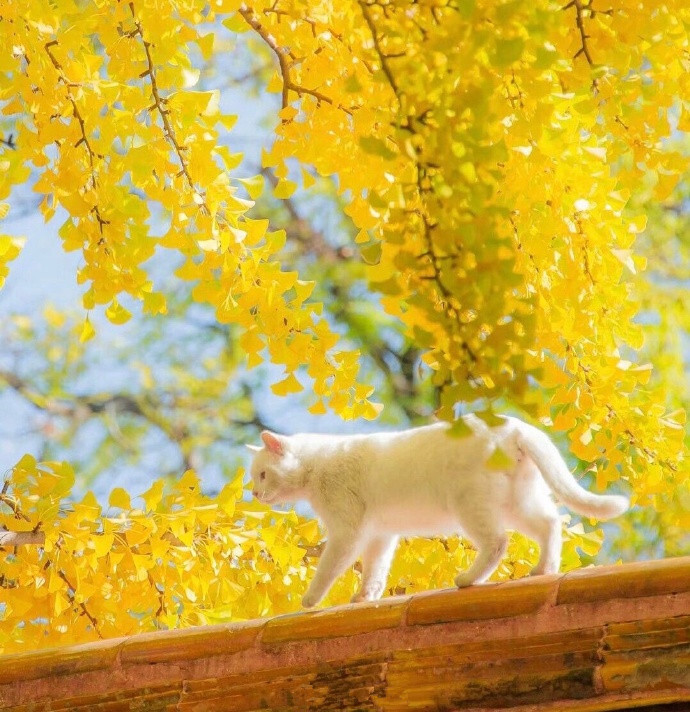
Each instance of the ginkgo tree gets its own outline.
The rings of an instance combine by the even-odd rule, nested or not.
[[[684,412],[668,394],[670,366],[655,376],[639,355],[645,331],[635,316],[652,301],[635,241],[653,210],[677,200],[690,159],[673,134],[688,129],[688,10],[684,2],[551,2],[328,0],[60,2],[51,5],[5,2],[0,23],[6,53],[0,62],[3,139],[2,201],[32,176],[44,219],[67,214],[58,232],[64,249],[81,251],[84,320],[64,333],[75,343],[97,339],[94,310],[121,325],[136,311],[147,319],[170,319],[172,295],[154,273],[151,258],[164,253],[175,258],[174,277],[217,326],[230,330],[251,369],[267,359],[285,370],[271,389],[277,397],[305,391],[311,413],[335,412],[344,418],[376,418],[382,409],[363,359],[390,376],[391,353],[370,349],[351,318],[345,343],[309,275],[308,258],[286,269],[286,232],[262,208],[267,182],[278,201],[313,189],[315,178],[331,180],[353,235],[349,255],[408,350],[428,375],[419,398],[436,398],[436,415],[452,422],[459,410],[473,410],[491,424],[496,403],[516,409],[561,433],[600,489],[620,480],[638,505],[657,512],[685,489]],[[64,462],[40,463],[27,454],[8,475],[0,495],[0,585],[5,596],[0,629],[2,650],[274,613],[296,608],[320,539],[316,524],[293,513],[274,513],[243,499],[241,472],[214,498],[203,495],[191,468],[168,490],[158,480],[139,501],[115,489],[105,510],[92,496],[71,500],[72,468]],[[244,174],[241,155],[219,138],[234,126],[220,90],[197,86],[205,68],[230,62],[241,43],[255,59],[247,80],[277,98],[272,140],[263,148],[263,172]],[[450,583],[454,569],[468,564],[472,549],[457,540],[406,542],[391,572],[392,589],[412,591]],[[600,546],[601,534],[578,525],[569,529],[563,566],[574,567]],[[523,576],[535,558],[534,544],[516,537],[498,576]],[[180,444],[185,468],[195,463],[158,402],[128,404]],[[0,280],[21,246],[16,237],[0,236]],[[349,571],[330,596],[343,601],[357,574]],[[36,394],[23,378],[3,378],[18,394]],[[102,404],[81,398],[80,405],[94,416]],[[683,507],[675,507],[665,525],[678,526]],[[402,394],[389,378],[387,398]]]

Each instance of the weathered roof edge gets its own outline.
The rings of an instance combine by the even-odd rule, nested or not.
[[[146,709],[254,710],[363,709],[381,710],[434,709],[488,710],[510,702],[516,710],[576,710],[588,712],[687,700],[690,710],[690,557],[679,558],[576,570],[564,575],[542,576],[460,590],[444,590],[239,623],[160,632],[48,650],[0,656],[0,706],[4,709],[95,709],[118,700],[118,709],[133,709],[146,700]]]

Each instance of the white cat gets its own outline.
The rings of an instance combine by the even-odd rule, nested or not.
[[[463,417],[472,434],[462,437],[450,437],[445,422],[404,431],[359,435],[298,434],[286,437],[265,431],[260,434],[264,447],[249,446],[255,453],[251,467],[255,497],[268,504],[307,500],[327,528],[328,539],[314,577],[301,603],[308,608],[321,601],[338,575],[362,555],[362,585],[352,601],[371,600],[381,597],[399,536],[460,534],[471,540],[478,550],[470,568],[455,577],[458,588],[486,580],[501,560],[507,545],[506,529],[519,530],[539,543],[541,556],[533,574],[558,573],[561,553],[561,520],[550,492],[575,512],[605,520],[623,513],[630,506],[626,497],[615,495],[599,496],[584,490],[573,478],[556,447],[542,431],[511,416],[494,428],[473,416]],[[499,448],[506,466],[498,470],[501,455],[486,463]]]

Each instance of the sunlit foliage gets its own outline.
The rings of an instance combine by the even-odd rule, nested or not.
[[[674,537],[682,527],[687,490],[683,452],[685,395],[667,393],[683,366],[670,349],[655,375],[643,356],[645,328],[637,317],[653,311],[663,314],[646,347],[652,357],[688,323],[682,303],[666,310],[673,297],[643,276],[646,252],[662,279],[680,269],[688,251],[665,253],[670,233],[664,206],[686,205],[681,180],[690,160],[674,135],[690,127],[688,116],[690,10],[683,0],[631,2],[491,0],[342,0],[73,2],[51,3],[5,2],[0,25],[5,52],[0,63],[0,97],[4,113],[0,201],[32,174],[46,221],[59,209],[69,215],[59,229],[64,250],[80,250],[85,318],[72,340],[98,338],[88,314],[101,309],[115,325],[129,321],[133,310],[167,319],[172,296],[152,278],[148,258],[166,251],[179,259],[174,277],[189,290],[189,303],[209,308],[219,329],[230,325],[250,368],[267,359],[285,370],[271,388],[277,397],[306,391],[311,412],[372,419],[382,410],[361,364],[372,363],[387,396],[411,421],[425,412],[413,398],[421,393],[446,420],[469,408],[491,423],[497,401],[563,434],[573,456],[586,463],[597,490],[619,482],[649,514],[628,519]],[[239,475],[217,498],[203,497],[191,469],[167,492],[157,482],[137,510],[123,490],[110,497],[116,514],[105,516],[92,497],[68,506],[70,467],[63,464],[38,466],[30,457],[14,468],[3,491],[1,524],[8,530],[44,533],[46,546],[4,549],[0,581],[11,597],[2,612],[2,644],[9,648],[24,640],[36,645],[295,610],[310,564],[305,554],[319,539],[315,526],[293,514],[274,514],[242,501]],[[354,238],[346,253],[326,241],[304,245],[320,262],[362,261],[356,279],[365,279],[406,338],[403,382],[391,373],[392,351],[376,338],[375,322],[357,319],[340,293],[315,284],[307,262],[291,270],[284,250],[288,235],[258,211],[268,191],[264,176],[270,176],[272,196],[288,204],[298,188],[309,192],[317,176],[333,180]],[[272,143],[263,150],[263,171],[244,176],[240,156],[218,138],[236,119],[222,110],[221,91],[196,88],[205,66],[221,67],[239,34],[261,68],[251,79],[279,99]],[[391,589],[412,591],[447,584],[472,553],[463,543],[430,541],[405,545],[391,575]],[[180,435],[161,403],[129,405],[179,444],[186,468],[194,438]],[[577,525],[570,532],[563,567],[575,566],[599,547],[600,535]],[[498,576],[524,576],[535,556],[531,542],[516,538]],[[0,281],[21,246],[16,238],[0,236]],[[355,584],[350,571],[330,596],[342,602]],[[16,374],[2,379],[21,394],[33,393]],[[347,324],[348,344],[341,346],[334,320]],[[426,391],[417,390],[415,367],[428,374]],[[198,399],[215,397],[201,386]],[[260,425],[243,412],[244,425]]]
[[[273,512],[258,503],[243,501],[242,471],[214,498],[203,496],[197,475],[189,469],[166,491],[164,480],[157,480],[135,501],[122,487],[113,489],[104,507],[89,493],[79,501],[66,501],[75,477],[70,465],[59,462],[38,463],[27,455],[15,467],[0,492],[0,524],[33,545],[5,546],[0,581],[3,594],[0,625],[0,652],[43,647],[147,631],[248,619],[296,610],[312,575],[321,537],[317,523],[293,513]],[[410,592],[451,585],[455,569],[468,566],[474,554],[457,539],[402,543],[391,575],[397,582],[395,590]],[[503,564],[496,578],[526,574],[535,557],[522,540],[511,545],[510,560]],[[597,536],[583,534],[577,526],[568,532],[565,557],[571,567],[577,564],[576,546],[593,553],[600,546]],[[357,574],[351,569],[332,589],[325,604],[348,601],[357,587]]]

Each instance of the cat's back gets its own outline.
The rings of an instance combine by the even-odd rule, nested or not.
[[[427,472],[431,469],[439,470],[471,464],[475,466],[486,459],[496,448],[512,445],[513,436],[524,424],[516,418],[502,416],[502,422],[490,426],[474,415],[466,415],[461,418],[467,427],[461,435],[451,434],[452,427],[449,423],[441,422],[400,431],[379,433],[369,436],[365,442],[378,466],[386,465],[397,471],[412,468]]]
[[[441,422],[395,431],[374,433],[363,437],[370,442],[386,449],[416,449],[421,446],[441,443],[452,448],[452,444],[468,444],[475,440],[486,440],[496,436],[502,437],[507,430],[513,429],[518,422],[516,418],[502,417],[503,422],[497,425],[490,426],[473,414],[468,414],[460,418],[467,427],[457,435],[451,434],[452,428],[451,423]]]
[[[301,451],[320,451],[324,453],[333,453],[353,451],[368,451],[413,448],[423,442],[444,437],[449,425],[443,422],[400,430],[382,431],[370,433],[350,434],[302,433],[291,436],[293,441]]]
[[[472,461],[490,454],[520,423],[517,419],[505,417],[500,425],[489,426],[473,414],[461,417],[468,429],[460,436],[451,435],[451,425],[445,421],[401,430],[385,431],[363,434],[321,434],[305,433],[293,436],[302,453],[326,460],[355,459],[363,469],[388,467],[398,470],[402,467],[425,470],[461,460]]]
[[[444,451],[448,446],[451,439],[448,433],[449,425],[444,422],[439,422],[428,425],[395,431],[388,431],[369,434],[357,441],[352,442],[353,447],[362,451],[370,459],[370,463],[379,470],[383,467],[398,469],[403,466],[412,467],[428,463]]]
[[[408,446],[413,447],[422,442],[445,437],[449,426],[446,422],[437,422],[432,424],[399,430],[376,432],[363,436],[363,441],[382,448],[403,448]]]

